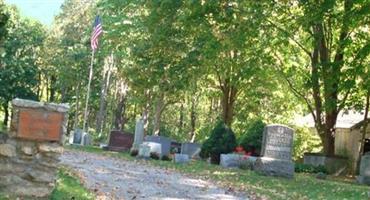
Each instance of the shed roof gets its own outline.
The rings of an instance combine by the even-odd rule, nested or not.
[[[364,114],[365,113],[356,111],[350,110],[348,111],[341,111],[338,115],[337,119],[336,128],[352,128],[363,121],[364,119]],[[294,120],[294,123],[299,126],[315,127],[314,126],[314,121],[312,115],[313,114],[309,114],[305,116],[296,117]]]

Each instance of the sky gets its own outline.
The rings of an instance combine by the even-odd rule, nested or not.
[[[59,13],[61,4],[65,1],[63,0],[6,0],[4,1],[8,4],[15,4],[18,8],[20,11],[21,15],[33,18],[48,26],[50,26],[52,23],[54,16]]]

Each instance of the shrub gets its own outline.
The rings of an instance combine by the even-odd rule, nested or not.
[[[155,152],[151,152],[150,154],[150,158],[154,159],[155,160],[159,160],[160,159],[160,155],[159,154]]]
[[[167,155],[163,155],[165,156],[162,156],[161,160],[166,161],[171,161],[172,159]]]
[[[297,127],[292,127],[295,131],[294,136],[293,157],[294,160],[299,160],[303,158],[304,154],[304,153],[311,152],[309,153],[316,152],[320,152],[322,148],[322,144],[319,135],[315,132],[311,131],[307,128]]]
[[[264,128],[266,125],[262,120],[258,120],[254,122],[253,122],[246,132],[242,135],[239,141],[239,145],[243,147],[245,151],[250,152],[252,152],[252,155],[255,156],[259,156],[261,148],[263,135]]]
[[[327,174],[327,170],[325,166],[319,165],[321,166],[315,166],[307,164],[297,163],[295,165],[295,172],[300,173],[323,173]]]
[[[222,122],[220,121],[212,131],[210,137],[203,143],[200,154],[201,157],[204,158],[210,157],[211,159],[211,163],[214,164],[219,164],[220,160],[220,154],[222,154],[229,153],[233,151],[237,145],[235,136],[232,130],[228,127]]]
[[[138,150],[134,149],[130,151],[130,155],[133,157],[136,157],[138,154]]]

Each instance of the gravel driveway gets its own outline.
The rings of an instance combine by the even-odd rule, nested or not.
[[[246,195],[218,187],[211,182],[188,177],[179,173],[163,169],[133,161],[129,161],[96,154],[77,151],[66,150],[61,158],[61,163],[71,168],[79,174],[85,186],[97,194],[98,199],[117,199],[121,200],[142,199],[161,199],[168,200],[191,199],[220,199],[224,200],[249,199]]]

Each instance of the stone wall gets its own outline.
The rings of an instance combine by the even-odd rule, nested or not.
[[[68,106],[64,105],[50,104],[18,99],[13,100],[13,112],[10,132],[7,134],[0,134],[0,193],[4,194],[12,199],[18,197],[22,199],[48,199],[54,187],[58,168],[59,157],[63,151],[62,140],[65,130]]]

